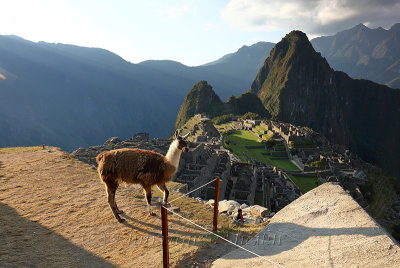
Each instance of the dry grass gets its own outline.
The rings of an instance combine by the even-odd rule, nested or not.
[[[0,148],[0,154],[3,153],[23,152],[27,152],[34,151],[43,150],[43,147],[39,146],[34,146],[32,147],[8,147]]]
[[[0,160],[0,233],[2,240],[0,247],[0,263],[9,266],[35,266],[50,267],[71,266],[98,267],[118,266],[127,267],[160,267],[162,259],[161,236],[161,224],[159,204],[154,204],[153,210],[158,214],[152,217],[147,214],[144,197],[140,188],[133,186],[122,186],[118,189],[116,201],[125,212],[123,217],[127,220],[125,224],[118,223],[108,205],[104,188],[96,172],[88,165],[72,158],[66,153],[56,148],[51,148],[51,153],[38,147],[31,148],[13,148],[1,149]],[[170,256],[172,266],[183,263],[187,264],[199,257],[199,249],[209,247],[210,242],[217,242],[203,231],[174,215],[169,215]],[[212,209],[189,198],[181,198],[172,204],[182,209],[179,213],[201,225],[210,228],[212,221]],[[220,233],[226,236],[233,232],[240,232],[248,236],[260,230],[261,226],[250,226],[239,228],[233,227],[227,217],[219,217]],[[171,190],[171,200],[179,196]],[[154,196],[161,196],[160,192],[154,188]],[[172,189],[178,184],[170,183],[168,187]]]

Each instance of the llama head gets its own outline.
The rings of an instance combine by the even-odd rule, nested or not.
[[[177,130],[175,133],[175,137],[177,141],[177,148],[183,152],[187,152],[189,151],[188,146],[186,140],[186,139],[189,135],[189,133],[183,136],[179,136],[179,134]]]

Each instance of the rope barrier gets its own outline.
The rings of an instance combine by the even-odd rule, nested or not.
[[[211,231],[197,224],[192,221],[173,211],[166,207],[162,207],[164,208],[170,212],[189,222],[194,225],[203,230],[221,239],[232,244],[237,247],[250,253],[267,261],[270,263],[275,265],[279,267],[285,268],[286,267],[279,264],[266,258],[243,247],[238,245],[223,237],[214,233]]]
[[[216,179],[212,180],[209,182],[189,192],[180,196],[181,197],[176,198],[171,201],[169,201],[170,204],[175,201],[194,192],[203,187],[215,181],[218,178],[214,178]]]

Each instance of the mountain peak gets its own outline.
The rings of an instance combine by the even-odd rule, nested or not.
[[[399,162],[397,158],[387,156],[395,154],[395,150],[400,150],[400,142],[396,142],[391,138],[384,140],[374,141],[372,137],[379,137],[380,133],[385,133],[386,137],[395,137],[398,133],[400,113],[399,108],[395,111],[393,107],[400,107],[400,91],[365,80],[354,80],[344,73],[333,70],[322,56],[314,50],[306,35],[299,31],[293,31],[286,35],[272,50],[251,86],[251,91],[257,94],[272,117],[281,121],[310,127],[316,131],[323,133],[328,139],[336,143],[349,145],[350,149],[371,162],[378,163],[395,174],[399,173]],[[360,25],[361,29],[367,28]],[[378,116],[375,111],[380,111]],[[368,132],[368,136],[363,134]]]
[[[293,37],[298,38],[302,40],[307,40],[308,42],[308,38],[307,35],[303,32],[299,30],[294,30],[292,31],[285,36],[285,38],[288,37]]]
[[[310,43],[306,34],[300,31],[296,30],[289,32],[275,47],[274,50],[284,50],[282,51],[286,53],[286,51],[293,53],[297,52],[301,50],[303,54],[305,51],[303,50],[308,50],[312,49],[313,50],[311,43]]]
[[[394,32],[400,32],[400,23],[397,23],[393,25],[389,30],[389,31]]]
[[[177,129],[184,125],[185,122],[196,114],[201,113],[205,113],[207,116],[212,117],[221,113],[225,109],[223,103],[217,94],[216,94],[211,85],[209,85],[207,81],[202,80],[193,86],[189,91],[185,97],[180,109],[175,125],[175,129]]]
[[[249,46],[245,45],[241,46],[236,52],[227,54],[215,61],[210,62],[203,65],[204,66],[208,66],[220,64],[243,64],[246,62],[250,62],[256,59],[260,58],[265,59],[275,44],[268,42],[261,41]],[[258,70],[259,68],[261,66],[258,66]],[[254,73],[252,76],[254,77]]]
[[[298,31],[292,31],[283,38],[272,50],[264,65],[260,70],[256,78],[251,85],[250,90],[258,95],[263,102],[267,110],[275,117],[280,113],[281,106],[279,99],[280,92],[287,86],[286,82],[292,77],[297,77],[290,80],[300,85],[305,84],[313,75],[317,79],[325,79],[325,76],[315,75],[315,73],[323,71],[332,72],[332,71],[324,58],[314,50],[305,33]]]
[[[359,23],[359,24],[354,27],[354,28],[359,29],[370,29],[362,23]]]

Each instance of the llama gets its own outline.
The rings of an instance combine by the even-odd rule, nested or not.
[[[119,222],[126,221],[118,215],[124,212],[118,209],[115,199],[115,193],[121,181],[133,184],[139,184],[143,186],[147,204],[148,211],[150,215],[154,215],[151,210],[151,197],[152,199],[151,187],[156,184],[163,193],[163,202],[167,202],[169,192],[165,185],[165,183],[171,180],[176,172],[179,164],[181,152],[188,152],[188,148],[185,139],[189,134],[182,137],[178,135],[178,130],[175,133],[175,139],[171,144],[167,153],[165,156],[154,151],[138,149],[119,149],[100,153],[96,158],[98,165],[98,172],[101,179],[105,185],[108,197],[108,201],[114,215]]]

